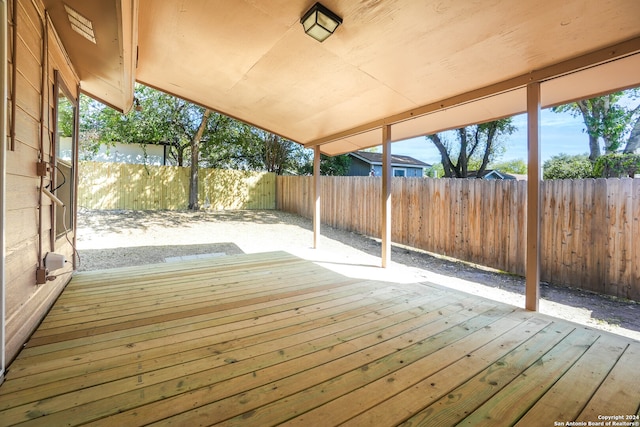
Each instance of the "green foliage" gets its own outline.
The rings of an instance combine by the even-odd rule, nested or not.
[[[552,157],[543,164],[543,179],[547,180],[556,179],[581,179],[593,177],[593,167],[591,162],[586,154],[582,155],[573,155],[573,156],[562,153]]]
[[[634,177],[634,175],[640,173],[640,155],[636,154],[628,154],[615,153],[611,154],[605,154],[597,159],[594,165],[594,175],[600,177],[608,178],[615,177]]]
[[[73,133],[75,120],[74,119],[74,106],[68,98],[64,97],[60,97],[58,103],[58,130],[59,136],[64,137],[71,137]]]
[[[91,160],[97,154],[101,144],[100,136],[100,130],[102,123],[99,117],[102,109],[106,108],[104,105],[82,94],[79,96],[79,134],[78,136],[80,160]]]
[[[255,129],[255,133],[259,136],[257,143],[261,150],[261,160],[266,171],[275,173],[278,175],[282,175],[286,173],[291,173],[299,167],[300,162],[305,160],[300,160],[301,152],[304,148],[300,145],[294,142],[273,134]]]
[[[489,167],[490,169],[499,170],[499,171],[514,174],[527,174],[527,165],[524,160],[520,159],[513,159],[515,160],[510,160],[496,163],[492,163]]]
[[[201,164],[206,167],[222,169],[251,170],[264,170],[263,154],[263,148],[267,134],[239,121],[217,114],[209,132],[205,135],[206,141],[201,147]]]
[[[613,153],[621,148],[632,127],[640,112],[638,106],[631,108],[620,102],[626,99],[635,99],[640,97],[640,89],[636,88],[625,91],[615,92],[607,95],[579,101],[551,108],[555,112],[567,112],[575,117],[582,116],[590,142],[591,153],[589,157],[593,160],[600,156],[600,146],[598,141],[602,140],[605,153]]]
[[[444,175],[444,169],[441,163],[437,163],[428,168],[425,168],[424,174],[429,177],[436,178],[442,178]]]
[[[329,156],[324,156],[324,162],[321,155],[321,163],[320,167],[322,175],[337,176],[344,176],[348,174],[349,169],[351,162],[351,157],[347,155],[339,155],[331,157]]]
[[[327,156],[321,153],[320,166],[320,174],[324,176],[347,176],[351,162],[351,158],[349,155]],[[313,175],[313,161],[312,152],[309,151],[308,161],[300,166],[296,172],[300,175]]]
[[[118,142],[126,143],[149,144],[167,144],[170,148],[170,154],[178,164],[182,165],[191,141],[197,131],[202,119],[205,109],[189,102],[147,87],[142,85],[135,86],[136,107],[126,114],[122,114],[95,101],[88,101],[81,104],[80,132],[86,136],[80,140],[86,151],[95,153],[100,145],[112,145]],[[212,117],[208,128],[215,126],[216,120]]]

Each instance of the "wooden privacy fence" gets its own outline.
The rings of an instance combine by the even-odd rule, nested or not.
[[[567,285],[614,296],[640,300],[640,179],[584,179],[542,181],[541,274],[543,281]],[[392,178],[392,241],[398,243],[520,275],[525,275],[526,205],[526,182],[509,180]],[[325,224],[375,237],[380,237],[381,210],[380,197],[381,179],[373,177],[321,177],[321,221]],[[313,202],[312,177],[277,177],[277,209],[311,217]]]
[[[80,162],[79,171],[79,186],[78,203],[80,207],[92,209],[168,210],[179,210],[188,208],[190,167],[148,166],[131,164],[92,162]],[[229,170],[201,169],[199,173],[199,200],[201,206],[208,206],[215,210],[242,209],[275,209],[275,174],[271,173]]]

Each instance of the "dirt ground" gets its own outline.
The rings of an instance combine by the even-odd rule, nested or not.
[[[81,259],[79,271],[176,261],[186,256],[207,257],[282,250],[304,258],[319,262],[346,274],[367,274],[378,280],[385,280],[422,282],[426,281],[522,307],[524,303],[524,278],[476,267],[407,248],[394,246],[392,250],[392,265],[387,269],[379,268],[381,242],[355,233],[322,226],[318,249],[313,249],[312,221],[299,216],[278,211],[175,212],[163,211],[102,211],[80,210],[78,221],[78,249]],[[575,289],[542,283],[540,311],[545,314],[569,320],[640,340],[640,304],[630,301],[625,301]]]

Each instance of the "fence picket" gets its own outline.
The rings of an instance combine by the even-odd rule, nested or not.
[[[631,294],[630,298],[640,300],[640,292],[638,289],[638,285],[640,282],[640,246],[637,242],[638,238],[640,235],[640,179],[634,179],[632,183],[631,205],[630,216],[632,220],[630,235],[632,245],[630,253],[631,263],[631,273],[630,282],[632,285],[630,292]]]
[[[188,204],[189,168],[165,166],[151,166],[113,163],[79,162],[79,181],[78,206],[91,209],[170,210],[186,209]],[[199,175],[199,199],[202,206],[208,199],[214,209],[275,209],[275,175],[271,173],[201,169]]]
[[[632,299],[640,300],[640,202],[640,180],[589,179],[566,181],[543,181],[541,187],[542,207],[541,218],[541,270],[542,280]],[[398,243],[480,264],[521,275],[525,275],[526,205],[526,182],[442,179],[393,178],[392,240]],[[321,216],[324,223],[379,238],[380,228],[380,178],[352,177],[344,178],[322,177],[323,187]],[[310,192],[311,182],[308,177],[278,177],[278,209],[311,217],[310,202],[305,195]],[[335,183],[329,191],[329,180]]]

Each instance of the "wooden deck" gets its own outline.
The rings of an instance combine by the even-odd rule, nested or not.
[[[640,342],[634,341],[426,283],[409,285],[350,278],[288,254],[279,252],[77,274],[9,370],[5,383],[0,388],[0,425],[78,425],[125,426],[146,425],[221,425],[264,426],[275,425],[326,426],[342,424],[361,426],[426,425],[549,425],[573,420],[600,421],[597,416],[637,416],[640,403]]]

